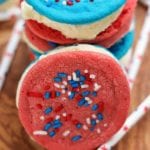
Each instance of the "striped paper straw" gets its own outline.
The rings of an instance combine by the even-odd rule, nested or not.
[[[4,52],[4,54],[1,61],[0,66],[0,92],[2,88],[6,77],[6,75],[8,71],[11,64],[12,60],[14,56],[18,45],[21,38],[21,35],[23,28],[24,21],[22,19],[18,19],[20,20],[16,20],[18,21],[15,23],[13,31],[9,41]]]
[[[150,94],[138,107],[127,119],[123,126],[122,127],[110,140],[99,148],[97,149],[100,150],[109,150],[120,141],[129,130],[130,129],[146,114],[150,109]]]

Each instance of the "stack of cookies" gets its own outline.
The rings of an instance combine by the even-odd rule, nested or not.
[[[132,20],[136,3],[136,0],[111,0],[107,1],[99,0],[26,0],[21,3],[22,13],[25,20],[25,29],[24,36],[26,41],[32,52],[37,59],[25,70],[19,83],[17,94],[17,105],[21,122],[29,135],[38,143],[48,150],[94,150],[107,141],[121,128],[128,114],[130,99],[130,91],[128,81],[124,70],[121,66],[119,60],[125,61],[129,54],[129,50],[133,42],[133,29],[131,25]]]

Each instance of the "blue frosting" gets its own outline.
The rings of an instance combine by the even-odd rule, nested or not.
[[[132,31],[128,33],[124,36],[126,37],[124,37],[114,45],[111,47],[109,49],[117,59],[121,59],[128,51],[131,47],[133,43],[134,39],[134,31]]]
[[[7,1],[5,0],[0,0],[0,4],[4,3],[5,2]]]
[[[94,1],[88,0],[82,0],[79,2],[75,2],[75,0],[69,0],[73,2],[73,5],[64,5],[63,2],[65,0],[59,0],[59,2],[57,2],[54,0],[26,0],[26,2],[34,8],[37,12],[46,17],[57,22],[69,24],[75,24],[73,25],[81,24],[85,24],[92,23],[96,21],[100,20],[110,15],[114,12],[118,10],[120,8],[125,4],[126,0],[92,0]]]

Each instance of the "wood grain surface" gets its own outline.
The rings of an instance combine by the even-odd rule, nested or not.
[[[0,95],[0,150],[44,150],[27,136],[19,120],[15,103],[16,90],[18,82],[22,73],[26,67],[29,63],[28,53],[28,49],[26,45],[21,41],[9,72],[8,72],[4,87]],[[150,150],[150,111],[134,128],[130,130],[128,134],[123,138],[119,144],[114,147],[113,150]],[[139,73],[132,93],[132,99],[131,103],[130,112],[135,109],[140,102],[150,93],[150,41]],[[5,48],[7,42],[10,36],[11,31],[13,22],[8,23],[0,23],[0,57],[1,57]],[[136,12],[136,33],[135,44],[139,36],[140,30],[142,26],[146,12],[146,8],[142,5],[138,5]]]

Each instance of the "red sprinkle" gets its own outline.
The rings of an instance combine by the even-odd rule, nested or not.
[[[45,121],[48,123],[48,122],[52,122],[54,119],[51,117],[47,118]]]
[[[41,93],[35,92],[29,92],[26,94],[30,97],[43,98],[43,95]]]
[[[99,112],[103,112],[104,110],[104,102],[99,102]]]
[[[35,106],[39,109],[42,109],[44,107],[40,104],[38,104]]]
[[[62,104],[56,108],[55,111],[57,113],[63,109],[64,107]]]

